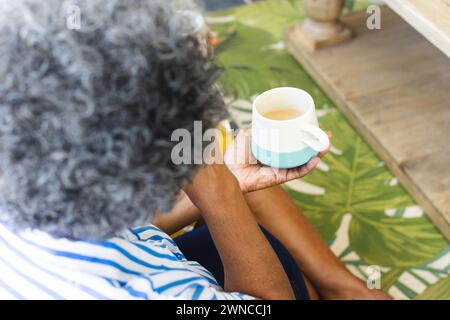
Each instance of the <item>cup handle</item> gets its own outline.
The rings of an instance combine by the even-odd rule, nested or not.
[[[328,148],[330,142],[327,134],[323,130],[316,126],[310,124],[306,124],[300,129],[302,141],[311,148],[317,152],[321,152]]]

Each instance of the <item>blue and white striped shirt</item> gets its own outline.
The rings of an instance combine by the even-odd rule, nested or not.
[[[41,231],[29,230],[16,235],[0,224],[0,299],[252,299],[252,297],[239,293],[224,292],[210,272],[196,262],[187,260],[174,242],[169,236],[153,225],[129,230],[123,236],[100,242],[74,241],[63,239],[56,239]]]

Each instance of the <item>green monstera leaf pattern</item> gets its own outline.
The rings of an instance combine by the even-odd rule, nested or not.
[[[246,25],[239,22],[234,22],[231,29],[228,29],[227,37],[224,41],[217,49],[218,58],[220,63],[225,67],[226,71],[221,80],[226,94],[231,95],[236,95],[242,99],[250,99],[255,92],[261,92],[281,84],[297,83],[307,85],[311,82],[302,77],[298,77],[298,72],[294,71],[299,67],[294,60],[282,48],[283,43],[270,33],[262,29]],[[262,55],[256,59],[255,55],[258,51]],[[235,56],[239,57],[238,61]]]
[[[333,132],[332,147],[329,153],[314,172],[304,178],[287,183],[285,188],[312,223],[328,242],[332,250],[356,276],[367,280],[369,265],[380,268],[382,289],[399,299],[449,299],[450,246],[421,209],[405,191],[383,163],[299,64],[285,51],[282,40],[284,29],[304,18],[303,0],[268,0],[211,14],[208,18],[208,23],[219,36],[220,44],[216,52],[218,61],[225,71],[219,83],[227,99],[233,120],[241,126],[249,124],[251,120],[251,103],[256,95],[270,88],[280,86],[292,86],[301,88],[311,93],[315,101],[318,115],[322,127]],[[354,0],[346,3],[346,11],[364,8],[370,1]]]
[[[428,288],[426,291],[416,297],[417,300],[426,300],[435,299],[450,300],[450,289],[449,291],[450,283],[450,277],[445,277],[447,278],[442,279]]]
[[[391,208],[403,208],[414,205],[413,201],[399,184],[388,184],[393,178],[391,174],[370,148],[358,135],[335,108],[320,119],[321,125],[326,129],[336,133],[332,142],[335,150],[339,150],[338,154],[332,152],[323,161],[327,166],[327,171],[319,170],[304,178],[306,182],[322,187],[325,191],[323,195],[312,196],[298,192],[293,187],[290,191],[297,203],[307,212],[315,212],[309,216],[328,241],[335,233],[344,214],[351,214],[352,218],[348,230],[350,242],[354,251],[368,263],[391,267],[407,267],[422,263],[440,252],[446,244],[442,237],[425,216],[420,217],[404,223],[405,219],[387,216],[385,210]],[[295,182],[287,184],[295,186]],[[323,225],[328,225],[324,231]]]

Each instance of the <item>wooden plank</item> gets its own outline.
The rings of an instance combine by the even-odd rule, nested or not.
[[[419,32],[450,58],[450,0],[385,0],[385,3]]]
[[[365,22],[368,15],[364,12],[351,13],[343,18],[343,22],[353,30],[355,38],[345,43],[313,52],[303,49],[296,41],[296,28],[287,29],[286,45],[289,50],[337,105],[357,130],[382,158],[404,186],[422,207],[440,230],[450,240],[450,60],[396,14],[386,6],[382,6],[383,28],[379,30],[367,30]]]

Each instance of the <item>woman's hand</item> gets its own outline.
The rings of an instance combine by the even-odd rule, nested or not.
[[[276,169],[263,165],[256,160],[252,154],[251,149],[251,128],[245,128],[240,130],[230,146],[227,149],[224,156],[224,162],[237,179],[243,192],[248,192],[255,191],[277,185],[295,179],[300,178],[306,175],[316,167],[320,160],[328,151],[328,149],[320,153],[306,164],[296,168],[286,169]],[[327,134],[331,137],[330,133]]]

